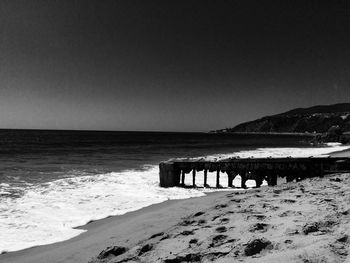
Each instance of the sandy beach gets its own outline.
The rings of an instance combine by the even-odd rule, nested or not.
[[[1,255],[0,262],[31,262],[35,263],[54,262],[199,262],[232,262],[233,259],[242,262],[345,262],[348,254],[348,230],[350,226],[350,209],[348,193],[350,186],[349,174],[334,174],[302,181],[281,184],[275,187],[264,187],[256,189],[212,193],[204,197],[181,200],[169,201],[120,216],[112,217],[90,223],[82,228],[89,230],[75,238],[62,242]],[[124,247],[126,251],[116,249],[106,250],[106,247]]]
[[[284,184],[276,187],[268,187],[247,191],[228,193],[222,193],[197,200],[182,202],[182,205],[195,205],[176,224],[159,232],[153,230],[152,235],[145,236],[142,241],[132,244],[118,243],[129,250],[117,257],[110,254],[108,250],[101,254],[99,259],[92,262],[228,262],[235,260],[242,262],[343,262],[347,260],[348,252],[348,230],[350,226],[349,209],[349,199],[347,195],[350,185],[349,174],[328,175],[323,178],[312,178],[301,182]]]

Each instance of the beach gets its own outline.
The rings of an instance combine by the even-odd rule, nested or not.
[[[212,203],[216,197],[225,196],[226,192],[215,192],[201,198],[193,198],[181,200],[173,200],[154,205],[132,212],[119,216],[110,217],[105,219],[95,221],[80,228],[88,230],[88,231],[72,239],[50,245],[40,246],[6,254],[0,255],[0,262],[35,262],[39,263],[50,262],[86,262],[98,254],[108,246],[116,243],[131,244],[138,242],[138,241],[171,227],[181,220],[183,216],[193,213],[190,211],[195,207],[203,207],[203,209]]]
[[[283,195],[279,197],[270,190],[286,186],[281,184],[275,188],[263,187],[259,189],[230,189],[178,188],[162,188],[158,186],[159,180],[157,160],[177,155],[188,156],[188,149],[193,148],[191,155],[214,161],[236,156],[244,158],[251,157],[273,157],[290,156],[294,157],[323,156],[333,152],[338,156],[348,156],[348,146],[333,144],[321,147],[299,147],[289,142],[271,147],[243,148],[213,148],[200,141],[204,148],[197,148],[191,143],[179,148],[168,147],[168,140],[183,139],[183,134],[166,135],[162,148],[152,142],[142,146],[138,141],[126,147],[119,142],[127,136],[134,139],[133,133],[121,136],[119,133],[110,135],[119,140],[109,147],[110,151],[102,153],[100,147],[106,148],[102,142],[100,146],[91,145],[87,148],[72,148],[57,149],[51,138],[46,140],[51,144],[37,152],[38,147],[22,148],[23,156],[15,156],[11,152],[3,161],[3,169],[8,170],[10,166],[17,168],[12,176],[4,177],[3,190],[0,219],[3,240],[1,242],[3,252],[0,256],[0,262],[85,262],[94,261],[98,255],[108,247],[121,246],[129,252],[117,257],[102,259],[103,262],[123,260],[130,256],[133,260],[145,262],[171,260],[170,254],[181,257],[172,262],[178,262],[190,244],[194,254],[207,251],[209,247],[221,250],[220,246],[210,244],[220,226],[225,227],[217,233],[222,240],[218,243],[236,249],[237,244],[244,250],[245,237],[249,237],[251,232],[237,233],[230,230],[243,228],[250,210],[265,214],[270,213],[268,218],[279,218],[280,210],[263,211],[253,205],[263,202],[277,207]],[[231,196],[237,193],[243,199],[251,200],[245,205],[237,202],[238,206],[232,206]],[[87,141],[93,141],[102,135],[80,133],[76,136],[84,135]],[[215,254],[219,259],[233,256],[219,251]],[[209,185],[215,185],[215,174],[208,174]],[[139,254],[144,246],[147,251],[136,258],[129,253]],[[197,183],[201,186],[203,173],[198,173]],[[42,173],[43,165],[47,169],[39,181],[37,175]],[[226,242],[234,238],[238,242],[231,245]],[[161,247],[167,242],[165,246],[176,250],[168,251]],[[187,175],[185,184],[191,184],[191,178]],[[328,180],[320,179],[325,188]],[[226,175],[222,173],[222,181],[227,182]],[[269,226],[267,234],[276,229]],[[260,190],[265,196],[254,195]],[[22,172],[32,170],[32,174],[27,175]],[[298,200],[310,200],[302,195]],[[176,245],[179,239],[185,247]],[[129,167],[128,169],[118,170],[120,166]],[[185,220],[189,220],[191,224],[184,226]],[[223,142],[216,139],[212,145]],[[136,168],[149,161],[149,165]],[[283,193],[288,194],[289,189],[283,189]],[[188,219],[197,213],[196,219]],[[241,138],[234,138],[238,144]],[[238,218],[227,216],[242,215]],[[63,164],[66,170],[60,171]],[[142,140],[147,136],[151,136],[142,134]],[[310,192],[314,186],[309,184]],[[51,157],[44,160],[42,156]],[[271,225],[264,220],[263,224]],[[148,239],[155,235],[154,240]],[[31,155],[25,155],[28,150]],[[178,235],[183,232],[188,234]],[[205,261],[205,256],[200,256]],[[240,185],[238,181],[234,185]]]
[[[206,262],[214,260],[218,262],[231,262],[235,260],[242,262],[346,262],[348,253],[348,230],[350,226],[350,206],[347,194],[350,189],[350,181],[349,174],[333,174],[320,178],[312,178],[297,182],[284,183],[274,187],[263,187],[254,189],[211,193],[203,197],[167,201],[122,215],[92,222],[82,227],[88,231],[72,239],[50,245],[41,246],[6,254],[0,256],[0,262],[31,262],[36,263],[55,262],[185,262],[189,259],[193,262]],[[117,257],[108,253],[107,247],[120,246],[128,250]]]
[[[1,234],[0,245],[0,253],[18,251],[32,247],[60,242],[76,237],[87,230],[77,228],[90,222],[112,216],[122,215],[160,202],[203,196],[210,190],[201,188],[159,188],[159,163],[170,158],[205,158],[209,160],[220,160],[234,156],[245,157],[316,156],[342,150],[347,147],[336,145],[322,147],[312,147],[305,145],[304,137],[275,135],[251,135],[188,133],[111,132],[73,131],[12,131],[0,131],[2,140],[0,170],[0,230]],[[215,174],[208,174],[208,183],[215,186]],[[203,173],[199,173],[197,183],[203,184]],[[222,182],[227,182],[227,174],[221,173]],[[191,178],[187,175],[185,184],[191,184]]]

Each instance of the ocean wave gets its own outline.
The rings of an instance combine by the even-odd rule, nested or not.
[[[98,220],[113,215],[118,215],[137,210],[149,205],[172,199],[180,199],[205,195],[200,190],[177,188],[166,189],[158,187],[158,166],[150,166],[143,170],[130,170],[121,172],[61,179],[30,188],[19,198],[4,198],[0,204],[0,230],[2,237],[0,241],[0,252],[21,250],[25,248],[62,241],[78,235],[85,230],[74,228],[83,225],[92,220]]]
[[[195,159],[202,159],[208,161],[217,160],[235,157],[244,158],[251,158],[249,157],[258,158],[265,158],[270,157],[274,158],[285,157],[295,157],[293,158],[302,157],[327,157],[330,153],[350,149],[350,146],[346,145],[343,145],[339,143],[328,143],[323,147],[301,148],[286,147],[274,148],[275,147],[267,148],[258,148],[254,150],[239,151],[233,153],[219,154],[199,157]]]

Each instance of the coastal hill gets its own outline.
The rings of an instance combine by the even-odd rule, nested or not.
[[[320,133],[325,133],[333,126],[339,126],[343,132],[350,131],[350,103],[340,103],[342,104],[326,105],[321,105],[308,108],[298,108],[283,113],[270,116],[266,116],[256,120],[240,124],[232,128],[218,130],[215,132],[259,132],[263,133],[267,132],[286,133],[302,133],[307,132],[311,133],[315,132]]]

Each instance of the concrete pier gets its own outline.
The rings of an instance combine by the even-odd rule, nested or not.
[[[196,188],[196,172],[204,171],[204,186],[208,188],[207,180],[208,172],[216,172],[216,183],[215,187],[223,187],[220,183],[220,173],[226,173],[228,177],[227,187],[232,187],[232,182],[237,175],[241,176],[241,187],[245,189],[247,180],[255,180],[258,188],[265,179],[269,185],[273,186],[277,184],[277,177],[286,178],[286,182],[297,181],[311,177],[322,176],[326,173],[343,172],[350,172],[350,158],[333,158],[329,157],[315,158],[308,158],[234,158],[221,161],[213,161],[175,160],[160,163],[159,168],[160,186],[164,187],[185,186],[185,176],[192,172],[192,186]]]

